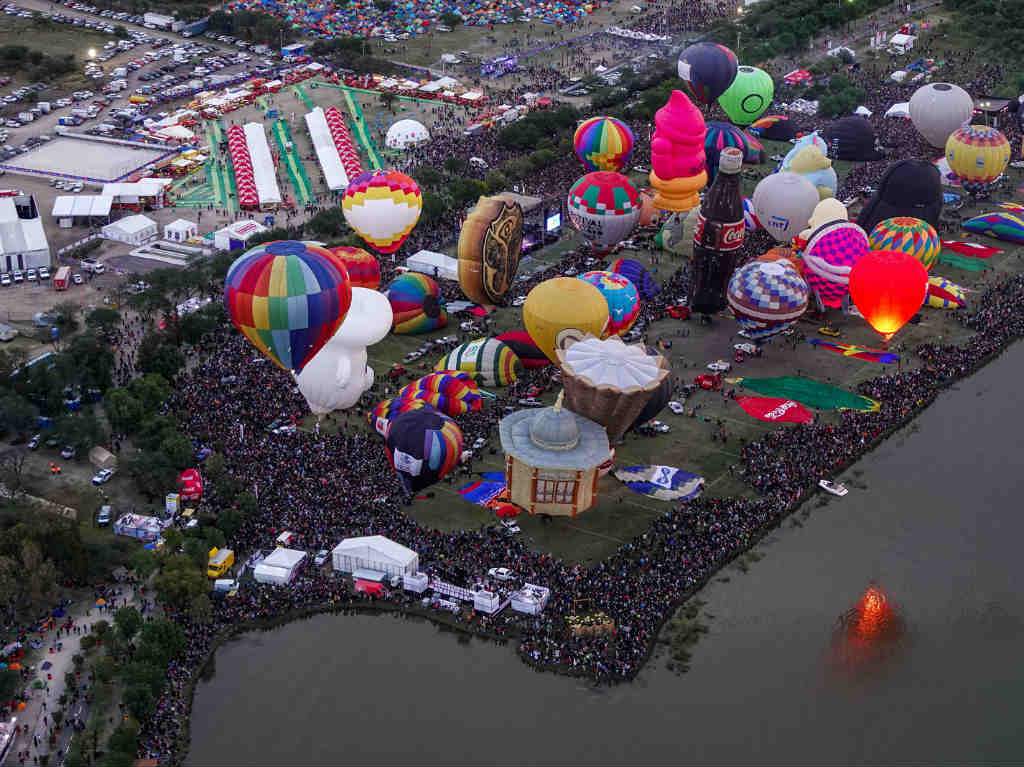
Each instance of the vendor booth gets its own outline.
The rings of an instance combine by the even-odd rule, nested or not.
[[[254,571],[254,579],[260,583],[274,585],[287,585],[293,580],[306,556],[306,552],[302,551],[284,548],[277,548],[257,565]]]
[[[417,573],[419,565],[418,556],[416,552],[383,536],[376,535],[344,539],[332,550],[332,562],[335,572],[353,573],[359,570],[375,571],[391,576],[411,576]]]

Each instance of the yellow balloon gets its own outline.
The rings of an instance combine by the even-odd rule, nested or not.
[[[556,350],[565,348],[589,334],[601,338],[609,319],[608,304],[598,289],[592,285],[579,279],[566,277],[557,277],[540,283],[531,290],[523,306],[523,319],[526,330],[539,349],[553,362],[557,364]]]
[[[958,176],[965,190],[972,193],[982,191],[992,183],[1005,171],[1011,155],[1011,148],[1005,136],[998,129],[980,125],[969,125],[959,129],[949,136],[946,143],[946,158],[952,172]]]

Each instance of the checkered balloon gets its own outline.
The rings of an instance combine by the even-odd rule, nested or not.
[[[794,324],[807,308],[809,297],[809,286],[793,266],[783,261],[751,261],[734,272],[727,289],[727,300],[745,336],[756,340],[766,338],[781,332]]]
[[[869,250],[868,238],[864,230],[852,222],[834,221],[819,227],[808,240],[802,255],[805,267],[804,274],[811,289],[815,291],[823,305],[828,308],[838,308],[849,291],[849,274],[851,269]]]

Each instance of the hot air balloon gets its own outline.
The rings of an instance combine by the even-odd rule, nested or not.
[[[587,171],[608,171],[619,172],[627,165],[632,154],[634,143],[634,136],[630,127],[617,118],[600,116],[587,119],[580,124],[574,135],[574,151]]]
[[[770,105],[774,94],[774,83],[770,75],[762,69],[748,66],[739,66],[735,78],[727,90],[718,97],[718,103],[731,121],[737,125],[746,126],[752,123],[765,112]]]
[[[419,491],[444,478],[459,462],[463,448],[463,437],[461,429],[453,420],[432,409],[424,408],[401,413],[392,420],[386,438],[386,454],[408,493]]]
[[[927,305],[932,308],[951,309],[963,308],[966,304],[966,292],[962,287],[940,276],[929,277]]]
[[[412,410],[425,409],[436,411],[429,403],[423,400],[394,398],[380,401],[367,416],[368,423],[382,436],[386,437],[393,419],[402,413]]]
[[[418,334],[432,331],[447,325],[448,317],[443,296],[437,283],[431,278],[420,273],[409,272],[399,276],[392,282],[387,291],[387,296],[393,312],[395,334]]]
[[[790,118],[780,115],[767,115],[756,120],[747,128],[750,133],[766,140],[781,141],[789,141],[797,136],[797,127]]]
[[[906,253],[890,251],[870,251],[854,265],[849,275],[849,288],[852,301],[870,326],[887,341],[920,310],[927,296],[928,284],[928,274],[922,263]]]
[[[812,183],[802,176],[788,172],[781,172],[764,177],[756,186],[752,199],[757,217],[762,227],[779,242],[789,242],[807,226],[808,221],[820,199],[819,193]]]
[[[475,303],[492,305],[500,302],[511,287],[518,267],[523,235],[523,212],[518,203],[499,196],[481,197],[463,224],[458,241],[458,272],[460,286],[467,297]]]
[[[707,121],[706,126],[705,146],[706,164],[709,183],[713,181],[717,172],[721,150],[727,147],[734,147],[740,149],[743,153],[743,163],[748,164],[762,164],[765,160],[764,148],[760,141],[738,127],[724,122],[716,121]]]
[[[551,360],[544,354],[532,339],[526,330],[510,330],[495,337],[500,341],[508,345],[518,357],[523,367],[529,370],[542,368],[551,364]]]
[[[598,171],[584,175],[570,189],[567,202],[569,215],[573,224],[593,247],[599,250],[607,251],[627,237],[636,226],[641,212],[639,194],[631,182],[622,174],[606,171]]]
[[[608,305],[609,319],[603,336],[621,335],[627,332],[632,326],[639,314],[640,308],[639,292],[630,280],[621,275],[608,271],[590,271],[578,276],[578,278],[596,287],[601,293]]]
[[[435,366],[436,371],[456,371],[468,373],[484,386],[506,386],[515,381],[518,376],[521,366],[519,359],[510,346],[494,338],[480,338],[458,346],[440,359]]]
[[[380,253],[393,253],[403,244],[417,223],[422,207],[421,191],[413,179],[397,170],[364,172],[351,180],[343,197],[342,208],[345,219],[355,232],[369,245]]]
[[[601,293],[593,285],[578,279],[566,277],[557,277],[540,283],[531,290],[522,308],[523,321],[527,331],[538,348],[553,362],[557,362],[556,350],[566,347],[588,335],[602,336],[609,320],[608,305]]]
[[[234,325],[258,349],[280,367],[298,373],[325,345],[345,319],[352,300],[350,280],[343,264],[326,249],[296,241],[277,241],[263,244],[246,252],[232,264],[225,279],[225,305]]]
[[[378,292],[365,288],[353,288],[351,306],[345,320],[329,341],[302,371],[296,375],[296,385],[314,414],[322,415],[354,406],[363,394],[374,385],[374,371],[367,363],[367,347],[377,343],[387,336],[392,324],[392,311],[387,298]]]
[[[608,267],[608,271],[621,275],[633,283],[642,299],[647,300],[652,298],[660,292],[660,287],[645,267],[638,260],[627,258],[620,258],[612,261]]]
[[[605,340],[589,337],[557,352],[562,373],[566,408],[604,426],[612,443],[619,441],[670,372],[669,364],[662,355],[648,352],[642,345],[628,345],[616,336]]]
[[[381,280],[380,266],[375,256],[360,248],[344,246],[337,246],[328,249],[344,263],[350,276],[352,287],[367,288],[373,290],[379,289]]]
[[[812,233],[803,252],[804,276],[810,286],[816,293],[823,306],[830,308],[838,308],[849,291],[849,277],[851,270],[869,251],[867,236],[859,226],[849,221],[834,221],[822,225]]]
[[[474,377],[467,373],[455,371],[442,371],[428,374],[402,388],[397,395],[397,399],[418,399],[426,402],[447,416],[461,415],[467,412],[475,412],[482,409],[483,401]]]
[[[769,261],[755,260],[744,265],[733,273],[727,289],[727,300],[745,336],[754,340],[761,340],[775,335],[792,326],[806,310],[809,297],[809,287],[797,270],[784,259]]]
[[[658,191],[653,202],[657,208],[668,211],[685,212],[698,207],[700,202],[699,193],[707,183],[706,160],[704,146],[706,127],[701,111],[680,91],[676,90],[671,93],[667,102],[655,115],[655,128],[651,143],[651,169],[649,180],[652,187]]]
[[[944,148],[949,137],[952,133],[970,121],[973,115],[974,107],[973,100],[967,92],[959,86],[948,83],[929,83],[918,88],[909,101],[910,121],[932,147]]]
[[[934,265],[942,251],[941,239],[935,229],[925,221],[912,217],[896,217],[880,221],[869,235],[870,249],[881,251],[897,251],[905,253],[917,259],[928,269]]]
[[[728,48],[719,44],[707,42],[700,42],[686,48],[679,56],[677,67],[679,77],[683,80],[687,90],[693,98],[706,105],[711,104],[731,86],[737,76],[738,63],[735,54]]]
[[[952,133],[946,143],[946,159],[951,169],[960,180],[963,188],[971,194],[978,194],[986,190],[1005,170],[1009,161],[1011,150],[1006,137],[998,130],[988,126],[970,125],[961,128]]]
[[[672,399],[677,381],[671,373],[663,378],[632,423],[628,429],[633,430],[657,417]],[[657,351],[650,347],[645,347],[648,355],[658,355]]]

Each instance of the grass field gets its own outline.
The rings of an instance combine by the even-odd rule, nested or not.
[[[73,54],[79,65],[79,69],[54,81],[52,86],[63,89],[71,89],[89,82],[81,70],[90,49],[102,50],[104,44],[114,38],[91,30],[54,23],[38,23],[32,20],[3,15],[0,18],[0,45],[22,45],[54,57]],[[1,72],[20,84],[30,82],[25,72],[17,69]]]

